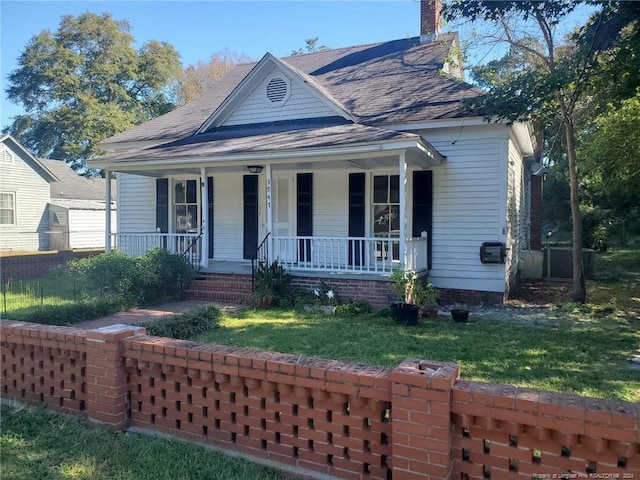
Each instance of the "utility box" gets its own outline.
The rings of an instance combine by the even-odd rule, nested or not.
[[[489,263],[498,264],[503,264],[505,260],[506,252],[506,247],[504,243],[498,242],[484,242],[480,249],[480,259],[483,264]]]
[[[540,250],[526,250],[521,252],[519,263],[520,278],[524,280],[543,280],[544,252]]]
[[[543,269],[543,274],[544,278],[564,278],[571,279],[573,276],[573,251],[572,247],[547,247],[543,249],[544,254]],[[595,258],[596,252],[591,249],[583,249],[583,260],[585,279],[593,279],[595,262]]]

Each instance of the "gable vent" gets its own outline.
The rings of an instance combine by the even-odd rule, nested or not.
[[[12,153],[6,148],[3,147],[0,151],[0,163],[9,164],[14,164],[14,157]]]
[[[284,79],[280,77],[273,77],[268,83],[266,87],[266,96],[269,101],[274,104],[281,104],[285,102],[288,97],[289,93],[289,86],[288,82]]]

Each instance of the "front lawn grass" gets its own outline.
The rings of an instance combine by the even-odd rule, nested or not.
[[[278,472],[243,460],[218,453],[201,446],[180,441],[130,433],[117,433],[101,428],[89,428],[82,419],[35,408],[14,408],[2,405],[0,412],[0,470],[2,480],[47,479],[102,480],[112,479],[125,480],[177,480],[208,479],[217,480],[273,480],[287,478]]]
[[[461,364],[461,378],[500,383],[603,398],[640,401],[640,370],[632,369],[629,357],[636,352],[640,343],[640,321],[631,317],[620,316],[608,310],[572,311],[558,309],[533,318],[521,319],[492,318],[488,315],[471,314],[469,323],[454,323],[449,315],[441,315],[435,319],[421,319],[417,327],[396,326],[389,317],[359,316],[325,316],[278,310],[247,310],[221,316],[220,329],[194,338],[200,341],[310,356],[371,365],[394,367],[407,358],[455,362]]]

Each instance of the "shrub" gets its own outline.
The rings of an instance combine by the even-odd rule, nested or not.
[[[150,250],[144,255],[136,259],[137,268],[133,277],[135,288],[137,294],[136,303],[141,306],[152,305],[165,301],[179,299],[185,288],[193,278],[194,272],[191,263],[185,258],[180,255],[172,254],[165,250],[155,248]]]
[[[364,301],[350,301],[352,302],[341,304],[336,307],[336,315],[352,316],[365,315],[372,315],[375,311],[373,307],[370,302]]]
[[[155,248],[148,251],[145,255],[137,257],[128,256],[121,252],[115,251],[71,262],[69,266],[70,271],[80,276],[87,289],[102,294],[108,293],[120,297],[125,307],[146,306],[180,298],[186,285],[190,282],[194,275],[193,268],[187,259],[179,255],[172,254],[165,250]]]
[[[267,297],[271,297],[272,305],[287,308],[295,306],[303,296],[309,296],[301,288],[292,284],[292,277],[276,259],[270,264],[267,262],[259,262],[254,270],[255,287],[254,298],[255,302],[259,304],[261,300]]]
[[[68,270],[73,274],[77,275],[83,286],[83,290],[87,291],[94,295],[101,295],[108,292],[124,299],[127,305],[133,305],[135,296],[133,292],[133,281],[137,266],[135,257],[128,256],[119,251],[114,251],[95,256],[71,261],[68,266]]]
[[[110,295],[102,298],[86,299],[73,304],[55,305],[45,305],[31,310],[26,313],[13,312],[10,316],[13,320],[32,322],[51,325],[71,325],[113,314],[124,309],[120,299],[116,296]]]
[[[186,339],[191,338],[196,335],[210,331],[219,327],[219,317],[220,311],[218,307],[212,305],[197,309],[191,310],[180,314],[164,317],[158,320],[153,320],[139,323],[136,325],[146,327],[148,336],[149,335],[179,339]]]

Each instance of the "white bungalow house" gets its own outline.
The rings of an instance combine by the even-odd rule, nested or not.
[[[529,163],[535,152],[535,140],[529,124],[490,124],[465,112],[462,101],[483,93],[463,80],[460,67],[451,61],[458,36],[439,32],[439,13],[428,6],[438,2],[423,1],[420,37],[325,51],[279,59],[268,53],[258,63],[238,65],[198,100],[108,139],[101,146],[113,154],[90,161],[90,166],[117,173],[118,227],[106,248],[117,248],[136,255],[153,246],[196,252],[201,271],[236,275],[249,272],[251,259],[258,257],[281,261],[301,284],[311,286],[323,279],[336,287],[340,295],[387,305],[391,270],[401,265],[425,275],[442,291],[443,301],[501,302],[517,278],[519,256],[529,243]]]

